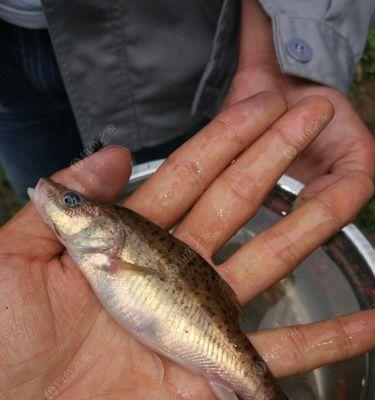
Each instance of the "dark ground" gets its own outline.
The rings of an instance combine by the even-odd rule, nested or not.
[[[363,58],[357,69],[356,78],[351,91],[350,98],[351,102],[367,125],[371,133],[375,136],[375,30],[370,33]],[[375,196],[369,202],[364,210],[358,215],[356,222],[375,247]]]
[[[373,31],[369,37],[365,53],[361,62],[357,69],[356,78],[351,91],[350,100],[369,128],[373,135],[375,135],[375,31]],[[4,171],[0,168],[0,226],[10,218],[20,207],[19,203],[8,183],[6,179]],[[357,224],[375,246],[375,198],[372,199],[358,217],[356,221]]]

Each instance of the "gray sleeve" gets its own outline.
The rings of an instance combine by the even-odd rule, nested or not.
[[[258,0],[272,20],[274,40],[277,56],[281,70],[285,73],[309,79],[330,86],[334,87],[344,93],[348,91],[356,65],[362,55],[371,23],[375,21],[375,0]]]

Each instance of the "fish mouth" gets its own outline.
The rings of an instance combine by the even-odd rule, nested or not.
[[[46,209],[46,202],[49,196],[48,195],[50,188],[54,189],[55,183],[49,179],[41,178],[38,182],[35,188],[30,187],[26,190],[39,215],[49,226],[53,227],[53,223],[51,218]]]
[[[62,185],[56,182],[49,178],[40,178],[35,187],[35,188],[30,187],[26,190],[31,200],[36,204],[40,203],[44,197],[49,199],[56,196],[57,197],[66,188]]]
[[[36,203],[38,199],[37,198],[37,192],[45,190],[49,187],[56,187],[57,185],[54,181],[48,178],[40,178],[35,187],[36,188],[29,187],[27,190],[30,200],[34,203]]]
[[[28,195],[31,201],[34,202],[35,202],[35,188],[33,188],[29,187],[27,190]]]

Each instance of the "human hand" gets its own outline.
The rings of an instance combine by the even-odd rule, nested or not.
[[[306,80],[281,73],[275,54],[270,21],[262,9],[257,0],[242,0],[242,22],[240,56],[238,69],[222,108],[265,90],[277,91],[283,94],[289,107],[304,97],[312,95],[320,95],[328,98],[335,108],[335,115],[332,121],[307,150],[302,153],[286,172],[286,173],[307,184],[299,197],[299,201],[303,201],[311,197],[339,179],[350,171],[363,171],[371,177],[375,178],[375,142],[371,134],[350,103],[341,93],[334,89]]]
[[[139,343],[110,317],[99,303],[86,281],[52,232],[41,220],[30,203],[0,230],[0,343],[1,365],[0,385],[1,397],[8,399],[129,399],[134,400],[187,398],[205,400],[214,398],[204,381],[168,360],[159,357]],[[212,264],[211,257],[245,221],[255,214],[266,195],[292,161],[285,151],[295,137],[306,136],[305,147],[328,122],[333,112],[331,105],[324,99],[315,97],[303,100],[286,113],[284,100],[276,94],[264,93],[228,108],[192,139],[177,150],[147,182],[125,201],[125,205],[166,228],[170,228],[190,210],[174,234],[199,252]],[[293,270],[305,256],[353,218],[373,189],[371,180],[362,172],[350,173],[246,244],[225,263],[215,267],[233,288],[243,304],[254,296]],[[250,338],[275,375],[279,377],[301,372],[367,351],[375,345],[375,314],[372,310],[309,325],[285,328],[251,334]],[[129,152],[119,148],[108,148],[57,174],[54,179],[92,199],[113,202],[128,180],[131,168]],[[331,344],[330,351],[321,352],[319,343],[329,340]],[[274,348],[283,349],[275,354]]]

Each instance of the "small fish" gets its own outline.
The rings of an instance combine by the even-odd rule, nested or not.
[[[212,267],[198,254],[169,233],[129,209],[114,205],[91,202],[80,194],[48,179],[41,179],[35,189],[29,189],[29,194],[42,218],[53,228],[57,236],[88,280],[103,305],[114,318],[143,343],[158,353],[169,358],[193,372],[205,376],[219,400],[233,400],[239,397],[244,400],[283,400],[287,399],[261,358],[239,327],[240,307],[232,290]]]

